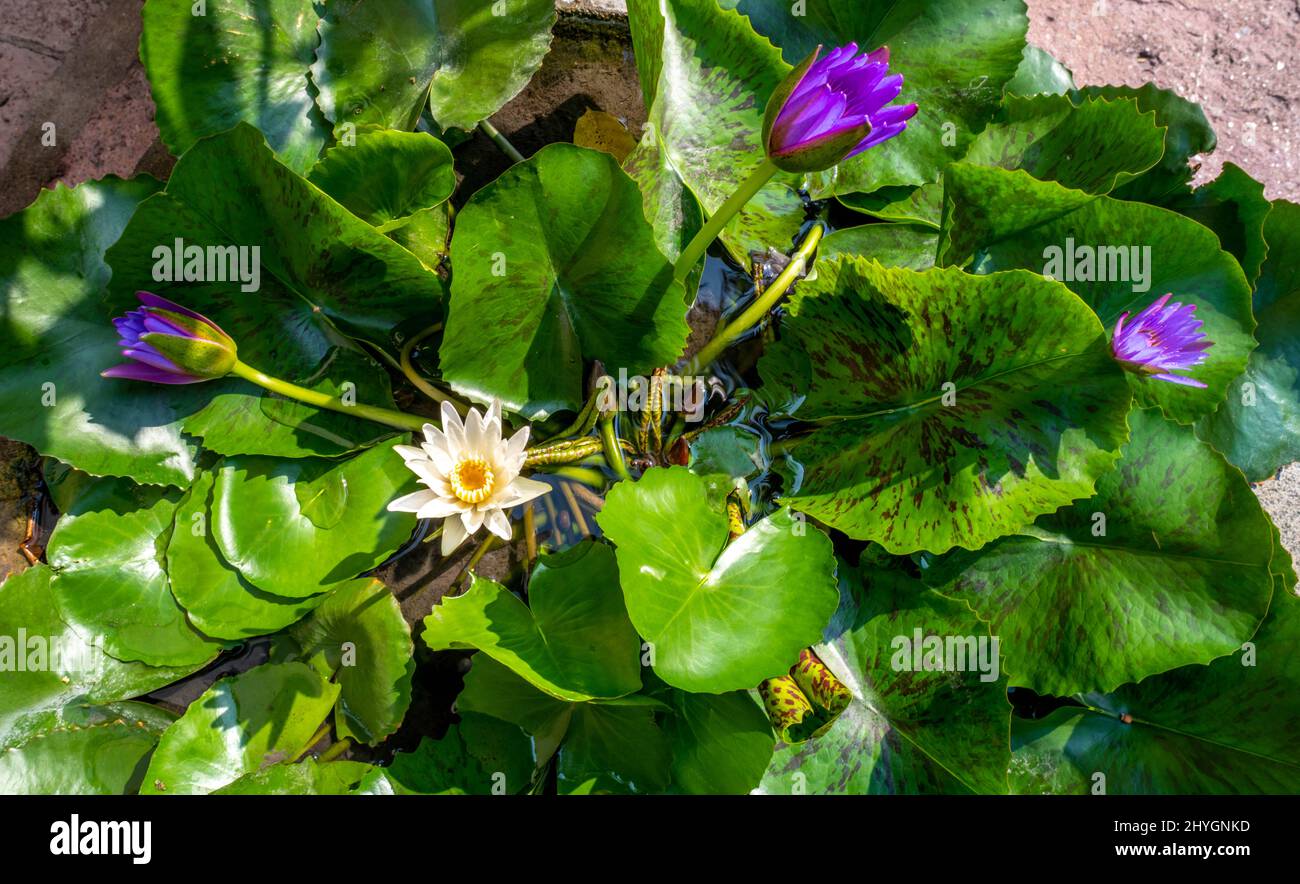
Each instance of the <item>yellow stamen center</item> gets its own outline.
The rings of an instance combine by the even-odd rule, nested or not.
[[[450,473],[449,483],[456,498],[467,504],[476,505],[488,499],[492,494],[494,482],[494,474],[488,462],[482,458],[473,457],[460,460]]]

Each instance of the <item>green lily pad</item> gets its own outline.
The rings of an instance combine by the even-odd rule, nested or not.
[[[1219,177],[1202,186],[1170,198],[1164,205],[1191,218],[1215,232],[1223,248],[1237,258],[1250,285],[1255,285],[1268,249],[1265,241],[1264,224],[1273,206],[1264,195],[1264,185],[1231,162],[1224,164]]]
[[[415,519],[409,514],[387,512],[386,507],[413,478],[389,442],[342,461],[313,458],[286,460],[256,457],[226,458],[217,471],[211,506],[210,530],[222,557],[258,589],[285,598],[302,599],[319,594],[381,563],[409,537]]]
[[[305,664],[294,662],[279,664],[265,664],[236,676],[218,680],[162,735],[141,786],[141,794],[207,794],[232,783],[244,775],[284,761],[291,761],[304,751],[337,700],[341,687],[330,683]]]
[[[857,41],[862,52],[886,45],[890,48],[890,72],[904,75],[903,89],[895,104],[915,102],[919,108],[907,131],[819,176],[813,191],[816,197],[870,191],[886,186],[923,184],[934,180],[945,165],[963,155],[972,138],[997,111],[1005,85],[1015,76],[1022,60],[1028,20],[1022,0],[848,0],[820,0],[802,7],[804,14],[793,15],[787,0],[724,0],[747,16],[757,31],[780,47],[786,63],[797,65],[820,43],[829,48]],[[760,111],[768,96],[762,95]]]
[[[214,658],[221,643],[196,631],[172,595],[163,559],[181,494],[151,486],[138,486],[125,479],[102,479],[80,496],[58,522],[47,549],[47,558],[55,573],[50,585],[62,617],[75,632],[119,660],[142,662],[151,666],[196,667]]]
[[[441,740],[423,739],[413,753],[395,753],[391,764],[382,771],[396,794],[517,794],[530,784],[534,766],[531,742],[519,727],[489,716],[471,712],[463,712],[461,723],[452,726]]]
[[[885,266],[904,267],[919,271],[929,269],[935,265],[939,233],[921,226],[902,223],[878,223],[836,230],[824,239],[819,247],[818,254],[819,261],[829,261],[840,254],[875,259]]]
[[[1271,524],[1240,472],[1190,432],[1162,418],[1158,411],[1137,409],[1130,416],[1132,434],[1115,469],[1098,479],[1096,496],[1041,518],[1018,535],[1002,538],[979,552],[958,554],[937,565],[927,580],[944,594],[969,604],[1002,639],[1012,684],[1059,696],[1094,690],[1106,691],[1183,665],[1208,662],[1230,652],[1250,638],[1267,612],[1271,595]]]
[[[364,127],[357,132],[354,144],[337,144],[309,171],[308,180],[365,222],[381,228],[421,210],[436,206],[449,199],[457,184],[451,151],[444,143],[426,133]]]
[[[544,691],[562,699],[573,701],[618,697],[641,689],[640,640],[629,619],[618,584],[618,571],[613,551],[605,543],[585,542],[562,553],[541,556],[529,580],[529,601],[526,605],[499,583],[475,575],[469,591],[460,596],[445,597],[425,620],[424,642],[433,650],[476,647]]]
[[[1300,639],[1300,602],[1280,583],[1271,611],[1259,631],[1241,650],[1206,665],[1192,665],[1151,677],[1107,695],[1091,694],[1082,698],[1087,707],[1064,707],[1037,721],[1013,719],[1012,740],[1014,751],[1010,774],[1013,790],[1022,793],[1090,794],[1100,785],[1107,794],[1294,794],[1300,787],[1300,756],[1293,736],[1300,724],[1295,698],[1300,687],[1300,658],[1293,652]]]
[[[1043,94],[1062,95],[1076,89],[1072,73],[1057,59],[1044,49],[1028,43],[1023,50],[1021,62],[1014,77],[1004,87],[1006,94],[1026,96]]]
[[[392,593],[379,580],[357,580],[332,592],[314,613],[290,632],[302,649],[302,657],[342,689],[336,714],[336,730],[339,738],[349,737],[366,744],[377,744],[398,729],[411,702],[411,679],[415,668],[410,630]]]
[[[980,168],[963,163],[951,165],[946,174],[947,195],[952,204],[952,250],[948,254],[949,263],[971,254],[980,273],[1022,268],[1058,278],[1094,310],[1106,328],[1112,328],[1122,312],[1136,313],[1167,292],[1178,302],[1195,304],[1203,332],[1213,343],[1203,363],[1186,373],[1209,386],[1200,389],[1129,375],[1138,402],[1144,406],[1157,405],[1179,423],[1189,423],[1219,407],[1231,381],[1243,372],[1254,343],[1249,286],[1236,259],[1222,249],[1214,232],[1171,210],[1102,196],[1082,202],[1081,193],[1016,172]],[[1010,225],[1005,212],[997,227],[985,223],[988,211],[1013,204],[1018,222]]]
[[[160,183],[144,176],[128,181],[110,178],[69,189],[61,185],[43,191],[28,209],[0,221],[0,308],[8,319],[0,328],[0,434],[32,444],[39,451],[93,475],[128,476],[142,483],[184,486],[194,474],[194,443],[183,435],[171,392],[99,377],[100,371],[121,360],[117,334],[99,304],[100,291],[111,274],[102,256],[119,237],[139,202],[159,190]]]
[[[785,509],[753,525],[730,545],[727,516],[710,501],[706,480],[680,467],[649,469],[638,482],[616,483],[596,519],[607,538],[615,543],[620,577],[631,622],[652,647],[654,671],[668,684],[692,692],[715,693],[752,688],[765,678],[786,672],[802,647],[816,641],[835,608],[834,561],[828,537]]]
[[[30,734],[27,741],[8,746],[0,755],[0,795],[113,795],[134,794],[140,786],[144,767],[160,736],[174,719],[168,713],[146,704],[129,702],[97,707],[72,707],[49,718],[44,727]]]
[[[162,139],[174,156],[184,153],[201,138],[227,129],[241,121],[256,124],[285,164],[299,173],[311,167],[329,138],[329,128],[315,103],[308,72],[316,51],[318,16],[311,0],[223,0],[204,5],[203,14],[195,14],[194,0],[148,0],[143,7],[140,53],[157,111],[157,122]]]
[[[1279,468],[1300,458],[1300,330],[1300,205],[1280,200],[1274,202],[1264,227],[1269,253],[1261,268],[1253,299],[1259,346],[1251,355],[1244,374],[1230,383],[1224,404],[1197,423],[1197,433],[1212,444],[1254,482],[1273,476]]]
[[[336,127],[345,123],[372,123],[399,129],[413,129],[427,103],[440,126],[470,129],[500,109],[526,85],[548,52],[556,13],[552,0],[502,0],[490,3],[474,0],[344,0],[330,5],[320,25],[321,41],[310,73],[320,92],[319,103]]]
[[[714,695],[673,691],[670,703],[674,713],[664,719],[663,728],[672,748],[672,769],[675,786],[689,794],[747,794],[759,785],[771,759],[775,745],[772,730],[764,713],[747,692],[739,691]]]
[[[359,788],[376,769],[372,765],[350,761],[320,763],[310,757],[297,764],[286,763],[274,764],[264,769],[248,773],[228,785],[216,790],[214,794],[231,795],[344,795],[357,793]]]
[[[211,498],[215,480],[214,472],[202,471],[176,510],[175,525],[166,549],[166,565],[172,592],[193,625],[212,637],[233,640],[275,632],[299,620],[324,601],[323,594],[302,599],[281,597],[257,589],[223,558],[213,537],[209,523]]]
[[[670,744],[654,720],[655,702],[636,702],[644,697],[571,703],[542,692],[492,658],[479,653],[465,681],[465,688],[456,702],[459,712],[475,712],[515,724],[532,736],[537,760],[540,764],[555,756],[558,789],[561,794],[601,792],[631,793],[658,792],[667,788],[670,778]]]
[[[816,653],[853,695],[849,704],[823,733],[796,746],[779,745],[758,791],[767,794],[999,794],[1007,791],[1009,705],[1006,699],[1006,679],[999,674],[997,640],[964,604],[944,599],[899,569],[864,566],[860,573],[844,569],[844,598],[837,629],[829,632],[827,642],[815,646]]]
[[[638,188],[609,154],[570,145],[549,145],[475,194],[458,216],[452,243],[453,282],[449,316],[440,354],[443,375],[457,391],[482,401],[500,398],[506,408],[533,420],[564,409],[576,411],[581,406],[584,359],[597,359],[627,367],[629,374],[643,373],[676,360],[684,348],[688,331],[682,294],[644,216]]]
[[[1060,284],[1023,272],[974,277],[952,269],[915,272],[851,258],[818,264],[817,278],[804,283],[790,305],[780,339],[759,362],[763,380],[806,394],[796,414],[816,428],[786,449],[805,469],[801,487],[781,501],[858,539],[877,541],[893,553],[978,547],[1080,497],[1090,496],[1096,479],[1111,466],[1125,437],[1130,395],[1102,328],[1088,308]]]
[[[0,637],[0,665],[5,675],[0,681],[0,749],[25,740],[46,714],[72,704],[103,704],[140,696],[185,677],[204,664],[177,667],[154,667],[141,663],[119,661],[79,635],[60,618],[50,583],[54,570],[46,565],[38,565],[10,576],[0,587]],[[58,663],[52,652],[57,647]]]
[[[642,194],[644,212],[654,231],[656,244],[669,261],[675,264],[683,250],[703,226],[704,218],[699,202],[668,162],[666,150],[655,130],[647,128],[636,148],[623,161],[622,167],[637,184]],[[687,303],[694,301],[703,267],[702,263],[685,279],[685,294]]]

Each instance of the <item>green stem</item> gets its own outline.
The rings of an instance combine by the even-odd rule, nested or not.
[[[564,465],[545,468],[540,471],[571,481],[578,482],[601,491],[606,485],[606,476],[595,469],[572,465]]]
[[[631,481],[632,477],[625,463],[621,446],[615,428],[615,418],[618,412],[609,412],[602,415],[600,420],[601,430],[601,437],[603,441],[606,460],[620,479]]]
[[[351,739],[346,737],[341,740],[333,744],[324,751],[317,759],[318,763],[327,763],[332,761],[346,752],[351,747],[352,743]]]
[[[750,304],[737,318],[715,333],[713,339],[700,350],[693,359],[686,373],[693,374],[716,360],[724,350],[766,316],[770,309],[778,303],[793,283],[805,272],[813,254],[824,233],[824,227],[818,223],[809,231],[785,268],[769,287]]]
[[[503,153],[507,155],[514,163],[521,163],[526,160],[521,153],[510,143],[508,139],[489,122],[483,119],[478,125],[479,129],[491,139]]]
[[[430,398],[440,403],[444,401],[450,402],[463,415],[468,407],[464,403],[452,396],[438,389],[418,374],[414,367],[411,357],[416,346],[422,341],[441,330],[443,326],[440,322],[427,327],[407,340],[400,351],[399,368],[410,383]]]
[[[302,387],[268,375],[238,360],[230,373],[275,393],[306,404],[358,417],[399,429],[419,432],[430,419],[389,409],[361,404],[346,404],[340,398]]]
[[[691,271],[726,225],[770,180],[778,170],[766,157],[760,166],[739,187],[708,220],[702,228],[681,253],[674,268],[674,279],[684,283]]]

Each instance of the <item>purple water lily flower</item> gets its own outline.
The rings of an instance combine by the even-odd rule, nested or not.
[[[1206,389],[1206,383],[1172,372],[1190,369],[1206,360],[1205,352],[1213,345],[1201,331],[1202,323],[1195,315],[1196,305],[1176,302],[1168,306],[1172,292],[1154,301],[1126,324],[1130,313],[1123,313],[1117,322],[1112,339],[1112,352],[1125,369],[1172,383]]]
[[[235,343],[218,325],[202,315],[149,292],[139,291],[137,295],[143,306],[112,321],[121,339],[122,355],[134,361],[108,368],[100,374],[105,377],[130,379],[166,384],[189,384],[226,376],[238,361]]]
[[[900,94],[904,79],[901,74],[889,74],[889,51],[886,46],[861,55],[855,42],[835,49],[820,59],[821,45],[776,89],[767,106],[763,137],[768,157],[776,167],[793,172],[821,171],[900,134],[917,110],[916,104],[886,106]]]

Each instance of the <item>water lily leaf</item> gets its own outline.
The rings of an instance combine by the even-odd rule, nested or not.
[[[1007,738],[1010,707],[1006,699],[1006,679],[999,674],[996,639],[964,604],[944,599],[901,570],[864,566],[860,573],[842,566],[843,605],[836,621],[844,624],[814,650],[852,694],[851,702],[825,732],[797,746],[779,745],[758,791],[769,794],[838,793],[859,794],[1006,793]],[[933,644],[944,650],[930,657]]]
[[[310,617],[290,631],[302,650],[302,658],[342,688],[336,715],[336,730],[339,738],[350,737],[362,743],[377,744],[399,728],[410,704],[412,675],[415,668],[410,628],[403,617],[399,603],[385,585],[377,580],[356,580],[332,592]]]
[[[672,175],[679,177],[708,215],[712,215],[763,162],[762,125],[767,99],[791,69],[767,40],[756,34],[744,17],[709,0],[629,0],[628,13],[641,81],[649,114],[649,135],[663,154],[655,178],[661,188],[673,189]],[[747,268],[750,250],[789,249],[805,218],[799,176],[778,173],[729,223],[720,237],[734,259]]]
[[[145,704],[128,702],[96,707],[71,707],[49,718],[43,728],[30,734],[26,741],[9,746],[0,756],[0,794],[47,795],[111,795],[134,794],[140,786],[144,765],[160,736],[173,720],[169,713]]]
[[[445,597],[425,620],[424,642],[432,649],[478,648],[542,690],[564,700],[579,701],[597,697],[612,698],[640,690],[640,640],[629,619],[618,584],[618,571],[613,550],[603,543],[585,542],[562,553],[541,556],[529,580],[527,605],[498,583],[475,575],[469,590],[461,596]]]
[[[976,167],[963,163],[949,167],[945,180],[952,207],[952,250],[947,257],[949,264],[971,254],[980,273],[1022,268],[1058,278],[1089,305],[1109,330],[1123,312],[1136,313],[1167,292],[1178,302],[1195,304],[1203,333],[1213,342],[1204,362],[1187,373],[1208,386],[1200,389],[1130,375],[1130,382],[1141,405],[1158,405],[1169,417],[1187,424],[1219,407],[1231,381],[1243,372],[1254,344],[1249,287],[1239,264],[1210,230],[1171,210],[1105,197],[1081,201],[1082,194],[1051,182],[1040,182],[1022,173]],[[985,224],[985,211],[1015,205],[1014,213],[1023,223],[1008,225],[1006,212],[996,230]]]
[[[193,0],[148,0],[143,7],[140,53],[156,108],[160,135],[173,155],[183,154],[201,138],[225,130],[241,121],[257,125],[285,164],[299,173],[311,167],[329,137],[329,128],[315,104],[308,72],[316,51],[318,16],[311,0],[222,0],[206,4],[202,14],[195,14]]]
[[[652,647],[654,671],[668,684],[692,692],[711,693],[750,689],[765,678],[784,673],[801,648],[816,640],[835,608],[834,561],[828,537],[784,509],[756,523],[730,545],[727,516],[710,501],[706,480],[680,467],[650,469],[637,481],[616,484],[596,520],[607,538],[615,543],[620,577],[631,622]]]
[[[452,726],[441,740],[423,739],[413,753],[395,753],[391,764],[382,771],[396,794],[517,794],[529,785],[535,765],[530,740],[518,726],[479,713],[463,712],[461,723]]]
[[[320,92],[319,103],[336,127],[345,123],[372,123],[391,128],[413,129],[427,103],[440,127],[470,129],[500,109],[527,84],[549,50],[556,11],[551,0],[502,0],[492,3],[470,0],[346,0],[330,5],[320,25],[321,43],[310,73]]]
[[[202,471],[176,510],[175,525],[166,548],[166,565],[173,595],[184,609],[191,623],[206,634],[218,638],[236,640],[275,632],[299,620],[324,601],[324,594],[303,598],[288,598],[261,591],[242,577],[239,571],[224,559],[212,535],[210,522],[210,505],[215,479],[214,472]]]
[[[782,501],[858,539],[875,540],[894,553],[977,547],[1077,498],[1091,495],[1095,480],[1111,466],[1127,433],[1125,418],[1130,400],[1123,374],[1111,356],[1105,333],[1089,309],[1060,284],[1024,272],[975,277],[952,269],[914,273],[851,257],[819,264],[817,278],[804,283],[792,301],[779,340],[759,362],[764,382],[788,386],[806,395],[796,415],[817,428],[787,449],[805,468],[802,486]]]
[[[581,405],[583,359],[596,359],[626,367],[631,375],[674,361],[682,352],[687,335],[682,294],[645,218],[638,188],[607,154],[563,144],[549,145],[475,194],[458,216],[452,243],[453,280],[450,312],[440,353],[443,375],[456,390],[483,401],[499,397],[507,408],[534,419],[565,409],[576,411]]]
[[[1086,707],[1063,707],[1037,722],[1013,718],[1012,741],[1014,751],[1010,774],[1013,791],[1024,793],[1090,794],[1103,774],[1106,794],[1293,794],[1300,786],[1300,754],[1293,736],[1300,724],[1295,698],[1300,685],[1300,658],[1293,652],[1300,639],[1300,602],[1280,584],[1269,615],[1258,632],[1242,649],[1206,665],[1190,665],[1123,687],[1111,694],[1090,694],[1083,697]]]
[[[1202,186],[1171,197],[1164,205],[1191,218],[1214,231],[1219,238],[1222,247],[1238,260],[1250,285],[1256,284],[1267,250],[1264,231],[1265,221],[1272,207],[1264,193],[1264,185],[1231,162],[1225,163],[1218,178]]]
[[[297,764],[280,763],[246,774],[228,785],[216,790],[214,794],[233,795],[339,795],[356,794],[366,778],[378,769],[371,765],[352,761],[335,761],[322,764],[310,757]]]
[[[944,594],[969,604],[1002,640],[1012,684],[1059,696],[1094,690],[1106,690],[1184,665],[1207,662],[1230,652],[1250,638],[1265,615],[1272,594],[1270,522],[1241,474],[1187,429],[1166,420],[1155,410],[1137,409],[1130,416],[1132,434],[1115,469],[1098,479],[1096,496],[1040,518],[1030,529],[997,541],[977,553],[960,553],[937,565],[927,580]]]
[[[1263,230],[1268,244],[1268,258],[1262,265],[1253,299],[1259,346],[1251,355],[1244,375],[1229,384],[1227,398],[1219,409],[1198,422],[1196,432],[1222,452],[1254,482],[1270,477],[1281,467],[1300,458],[1300,266],[1300,205],[1281,200],[1273,202]]]
[[[919,106],[905,133],[842,164],[821,176],[813,190],[814,196],[873,191],[883,186],[923,184],[934,180],[945,165],[963,155],[972,138],[993,115],[1001,101],[1004,87],[1021,66],[1028,20],[1022,0],[831,0],[807,4],[803,14],[793,16],[787,0],[724,0],[747,16],[757,32],[778,45],[787,64],[799,64],[819,43],[831,48],[855,41],[864,52],[887,44],[890,50],[890,71],[904,75],[903,90],[895,104],[914,102]]]
[[[310,171],[308,180],[361,219],[379,228],[411,215],[417,211],[437,206],[449,198],[457,185],[451,151],[445,144],[427,133],[382,129],[368,126],[357,130],[354,144],[341,143],[330,149]]]
[[[0,666],[5,674],[0,681],[0,749],[31,737],[31,727],[44,727],[44,715],[72,704],[102,704],[140,696],[186,676],[204,664],[179,667],[154,667],[141,663],[119,661],[82,637],[60,619],[50,582],[54,570],[46,565],[38,565],[10,576],[0,587]]]
[[[111,178],[69,189],[61,185],[43,191],[28,209],[0,221],[0,306],[6,319],[0,327],[0,433],[35,446],[39,451],[94,475],[128,476],[142,483],[185,486],[194,473],[195,448],[181,432],[171,393],[99,377],[99,371],[121,360],[118,337],[98,299],[111,274],[103,259],[105,250],[118,238],[139,202],[157,191],[161,184],[149,177],[127,181]]]
[[[386,512],[386,506],[412,478],[390,441],[342,461],[313,458],[290,460],[255,457],[226,458],[217,471],[211,506],[211,533],[222,556],[259,590],[282,597],[303,599],[323,592],[383,562],[410,534],[414,521],[410,514]],[[311,517],[319,514],[310,502],[321,495],[345,495],[341,510],[319,525]]]
[[[775,744],[771,728],[764,713],[747,692],[739,691],[714,695],[673,691],[670,702],[674,713],[664,719],[663,728],[671,747],[673,780],[676,786],[688,794],[747,794],[758,786],[771,760]]]
[[[622,163],[622,167],[637,184],[642,194],[644,212],[654,231],[656,244],[669,261],[675,264],[681,253],[703,226],[704,218],[699,202],[669,163],[666,150],[655,129],[647,127],[641,141]],[[686,277],[684,294],[688,304],[694,300],[703,270],[702,263]]]
[[[205,794],[215,791],[249,773],[280,762],[292,760],[305,750],[337,700],[341,686],[330,683],[304,663],[265,664],[238,675],[218,680],[162,735],[141,787],[141,794]]]
[[[758,472],[762,464],[759,438],[746,430],[732,425],[705,430],[691,443],[689,469],[697,475],[722,475],[732,479],[745,479]]]
[[[443,284],[419,259],[343,208],[276,160],[258,131],[242,123],[233,130],[201,141],[178,162],[165,191],[143,202],[106,258],[113,271],[109,305],[116,313],[135,307],[135,290],[146,288],[211,317],[237,341],[240,359],[266,373],[337,395],[342,383],[350,383],[357,401],[383,405],[388,397],[387,380],[370,359],[338,356],[342,335],[358,338],[394,353],[390,332],[401,322],[424,315],[436,317],[442,308]],[[263,405],[270,394],[244,381],[231,379],[174,390],[169,394],[188,419],[186,430],[203,436],[205,446],[223,453],[252,453],[294,457],[341,454],[373,441],[382,430],[372,423],[295,404]],[[173,280],[177,255],[194,248],[204,253],[202,280]],[[234,255],[246,271],[258,267],[257,291],[245,291],[221,255]],[[148,389],[141,383],[116,381],[123,393]],[[206,267],[209,254],[214,257],[211,275]]]
[[[1020,95],[1025,96],[1042,94],[1063,95],[1076,88],[1072,74],[1069,69],[1047,51],[1032,44],[1027,44],[1023,50],[1021,62],[1014,77],[1005,85],[1005,92],[1010,95]]]
[[[572,703],[542,692],[490,656],[478,654],[457,702],[458,712],[476,712],[518,725],[533,738],[535,756],[540,764],[558,754],[555,760],[559,793],[566,794],[600,792],[635,793],[663,791],[670,782],[670,745],[654,719],[655,704],[629,702],[629,697],[607,703],[599,701]]]
[[[196,667],[214,658],[221,644],[195,630],[171,593],[163,559],[181,494],[151,486],[138,486],[125,479],[102,479],[81,495],[60,519],[47,548],[47,559],[56,572],[50,585],[62,617],[74,631],[118,660],[143,662],[152,666]]]
[[[818,256],[820,261],[828,261],[839,255],[851,255],[875,259],[885,266],[906,267],[917,271],[932,268],[935,264],[939,234],[935,231],[905,223],[880,223],[836,230],[824,239],[819,247]]]
[[[1171,194],[1185,190],[1194,170],[1188,163],[1193,156],[1213,151],[1216,145],[1216,137],[1200,105],[1189,101],[1170,90],[1160,89],[1150,82],[1140,87],[1120,86],[1088,86],[1070,93],[1075,102],[1098,97],[1108,99],[1131,98],[1136,100],[1141,110],[1155,112],[1158,125],[1166,128],[1164,151],[1160,164],[1114,193],[1120,199],[1158,203]]]

